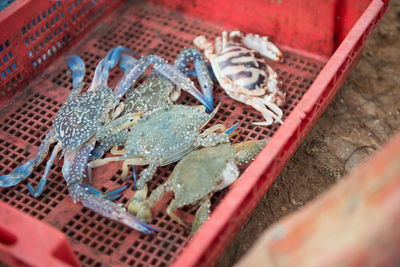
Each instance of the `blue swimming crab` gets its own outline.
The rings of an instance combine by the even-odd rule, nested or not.
[[[264,61],[264,57],[277,61],[282,60],[282,53],[278,48],[265,37],[250,33],[246,35],[239,31],[232,31],[229,34],[224,30],[221,37],[217,37],[215,41],[215,46],[203,36],[196,37],[193,42],[199,49],[204,50],[205,57],[209,60],[213,71],[220,85],[230,97],[245,104],[250,105],[260,112],[264,116],[265,122],[255,122],[256,125],[269,125],[275,122],[282,123],[282,117],[283,113],[280,107],[284,105],[285,101],[285,94],[280,87],[277,73]]]
[[[89,168],[101,166],[110,162],[119,161],[123,161],[122,174],[123,179],[128,176],[128,165],[150,165],[147,169],[143,170],[137,185],[139,189],[143,188],[147,182],[152,178],[158,166],[163,166],[179,160],[185,155],[201,146],[210,147],[222,143],[229,143],[230,128],[227,133],[224,125],[218,124],[211,127],[202,132],[199,131],[210,121],[217,111],[218,107],[210,114],[206,114],[204,106],[198,106],[173,105],[159,109],[142,116],[128,131],[122,131],[120,135],[114,134],[113,142],[106,145],[115,147],[110,152],[115,155],[121,155],[116,157],[110,157],[93,161],[88,164]],[[128,126],[135,114],[128,114],[118,119],[125,119]],[[124,149],[118,150],[116,146],[124,146]],[[222,133],[215,133],[220,130]]]
[[[93,154],[94,158],[100,158],[104,151],[108,151],[110,147],[117,139],[121,140],[122,136],[128,135],[127,126],[133,126],[135,122],[139,120],[141,116],[154,110],[167,107],[173,104],[179,97],[181,92],[181,88],[177,86],[167,78],[154,71],[142,84],[137,87],[133,84],[127,91],[124,101],[122,102],[123,106],[122,116],[104,127],[97,132],[97,139],[103,143],[98,146]],[[212,91],[213,83],[205,60],[202,54],[196,48],[186,48],[180,52],[175,61],[174,67],[185,74],[189,62],[193,57],[194,68],[202,93],[206,102],[201,102],[205,105],[208,112],[213,111],[213,104]],[[123,55],[119,64],[123,71],[128,71],[137,60],[127,55]]]
[[[198,206],[192,226],[192,233],[195,233],[197,230],[209,216],[211,203],[210,199],[213,194],[231,185],[239,176],[239,172],[238,165],[251,161],[262,149],[267,142],[264,140],[258,141],[252,140],[233,145],[229,144],[222,144],[214,147],[197,150],[192,152],[186,156],[177,164],[168,180],[153,191],[147,200],[142,200],[136,196],[136,194],[144,195],[148,192],[137,191],[128,206],[128,210],[133,213],[144,221],[152,221],[152,216],[151,207],[162,197],[165,192],[174,192],[174,198],[170,203],[166,211],[172,219],[185,227],[189,228],[188,224],[179,217],[174,214],[174,210],[190,204]]]
[[[83,92],[83,80],[85,72],[85,66],[82,59],[74,55],[67,58],[68,64],[73,74],[73,88],[66,101],[57,113],[52,127],[46,135],[35,157],[6,175],[0,176],[0,187],[9,187],[17,184],[28,177],[33,170],[43,161],[47,154],[51,144],[56,143],[49,160],[47,161],[45,170],[36,190],[28,183],[29,190],[32,196],[36,197],[41,194],[45,186],[48,174],[56,156],[61,150],[64,157],[62,172],[68,186],[70,194],[74,202],[80,201],[83,205],[109,218],[122,222],[128,226],[147,234],[153,234],[155,229],[139,220],[130,214],[121,206],[112,202],[108,198],[114,199],[119,196],[121,189],[103,195],[97,190],[82,183],[89,155],[93,149],[96,141],[96,133],[99,128],[119,115],[122,110],[119,105],[119,101],[126,91],[147,68],[153,64],[156,71],[196,97],[203,103],[209,104],[196,88],[191,80],[174,67],[169,65],[160,57],[153,55],[143,57],[131,65],[113,91],[107,85],[109,71],[117,65],[122,52],[132,53],[129,49],[122,47],[112,48],[105,58],[101,60],[97,66],[92,83],[87,91]]]

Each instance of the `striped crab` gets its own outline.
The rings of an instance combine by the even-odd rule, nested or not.
[[[179,160],[185,155],[201,146],[210,147],[222,143],[228,143],[231,129],[224,133],[216,134],[217,131],[225,131],[225,127],[221,124],[214,125],[202,132],[199,131],[207,124],[216,113],[218,109],[217,107],[211,114],[206,114],[204,105],[195,107],[182,105],[172,105],[152,112],[141,117],[139,121],[135,122],[135,126],[130,128],[129,131],[122,131],[120,135],[116,134],[113,143],[107,144],[113,146],[124,146],[124,149],[119,150],[115,147],[111,150],[112,154],[120,156],[94,160],[88,164],[89,168],[99,167],[110,162],[123,161],[122,171],[122,178],[125,179],[128,175],[128,165],[150,165],[147,169],[143,170],[137,185],[139,189],[143,188],[146,184],[153,176],[158,166],[163,166]],[[125,125],[129,128],[129,123],[135,114],[128,114],[118,119],[124,119],[129,122]]]
[[[64,156],[64,163],[62,169],[63,175],[69,188],[69,192],[74,202],[80,202],[86,207],[104,216],[121,222],[132,228],[148,234],[154,233],[155,229],[139,220],[127,212],[125,208],[109,200],[117,198],[123,188],[103,195],[97,190],[82,183],[83,178],[90,152],[93,150],[96,140],[96,133],[99,128],[119,115],[122,108],[118,105],[121,98],[127,90],[145,70],[149,66],[153,64],[156,71],[169,79],[178,86],[195,96],[202,102],[207,103],[195,86],[192,81],[174,67],[167,64],[163,59],[153,55],[146,56],[136,61],[125,74],[113,91],[107,85],[109,71],[117,65],[122,52],[132,52],[126,48],[118,47],[112,49],[105,58],[101,60],[97,66],[92,83],[86,92],[82,92],[84,85],[83,80],[85,72],[84,62],[77,56],[69,56],[67,62],[73,73],[73,89],[55,117],[52,128],[48,132],[43,140],[35,157],[9,173],[0,177],[0,187],[11,187],[26,179],[31,173],[45,158],[48,153],[51,144],[56,143],[36,190],[28,183],[29,192],[34,198],[41,194],[45,186],[50,169],[58,153],[62,151],[61,157]]]
[[[151,207],[162,197],[165,192],[174,192],[174,198],[170,203],[166,211],[172,219],[185,227],[189,228],[188,224],[179,217],[173,211],[189,204],[197,205],[198,207],[191,229],[194,234],[197,230],[209,216],[211,203],[210,199],[213,194],[231,185],[239,176],[239,170],[237,166],[250,161],[260,152],[266,143],[264,140],[260,141],[256,141],[252,140],[233,145],[227,144],[223,144],[210,148],[206,148],[194,151],[186,156],[177,164],[168,180],[152,192],[148,199],[143,201],[134,196],[128,206],[128,211],[133,213],[144,221],[151,221],[152,217]],[[139,191],[135,194],[146,194],[148,193]]]
[[[209,60],[213,71],[220,85],[231,98],[251,106],[263,114],[265,122],[255,122],[256,125],[269,125],[275,122],[282,123],[283,111],[279,108],[285,104],[285,93],[281,90],[277,74],[269,65],[265,63],[263,56],[278,62],[282,58],[282,54],[276,46],[268,41],[268,37],[260,37],[259,35],[249,34],[244,35],[241,31],[232,31],[229,34],[224,30],[221,37],[217,37],[215,41],[215,46],[203,36],[196,37],[193,42],[199,49],[204,50],[205,57]]]

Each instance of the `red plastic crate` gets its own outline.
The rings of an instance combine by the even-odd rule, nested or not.
[[[7,173],[35,154],[58,109],[65,100],[72,86],[72,81],[65,62],[65,55],[78,54],[84,59],[87,69],[85,81],[90,82],[97,62],[115,45],[124,45],[143,55],[154,53],[172,61],[183,47],[190,46],[194,37],[201,34],[213,39],[224,29],[231,30],[235,29],[270,36],[284,52],[284,63],[270,63],[280,76],[287,94],[287,102],[284,108],[284,124],[265,127],[253,126],[252,121],[261,121],[261,115],[251,108],[228,98],[218,85],[214,90],[215,102],[222,102],[221,109],[210,124],[222,123],[228,126],[239,121],[240,135],[234,137],[233,142],[272,137],[269,143],[253,163],[242,168],[243,173],[239,181],[229,190],[217,193],[213,198],[213,211],[211,217],[194,237],[185,229],[173,222],[164,212],[170,196],[165,197],[155,206],[156,215],[152,223],[162,231],[154,236],[146,236],[101,216],[71,201],[61,173],[62,160],[57,160],[50,173],[47,186],[41,197],[35,199],[30,196],[25,181],[12,188],[0,189],[1,209],[18,209],[33,216],[35,220],[26,220],[26,229],[34,226],[52,232],[56,227],[65,234],[82,266],[128,265],[139,266],[151,265],[162,266],[173,264],[177,266],[209,265],[217,260],[316,121],[333,97],[356,62],[363,44],[386,10],[389,3],[378,0],[340,1],[260,1],[174,1],[158,0],[147,2],[129,2],[118,8],[119,1],[64,1],[54,2],[19,0],[0,13],[0,82],[1,101],[0,138],[0,158],[1,174]],[[35,261],[47,266],[77,262],[69,252],[68,244],[59,237],[48,235],[46,242],[57,245],[59,251],[65,251],[62,257],[47,257],[55,252],[48,247],[29,247],[21,233],[0,219],[0,260],[13,265],[35,265]],[[94,171],[94,186],[104,192],[120,185],[120,164],[110,164]],[[150,184],[150,191],[168,178],[175,165],[160,168]],[[29,178],[36,186],[44,168],[42,164]],[[114,86],[121,75],[121,70],[112,70],[109,83]],[[183,93],[178,103],[189,104],[196,103],[191,96]],[[126,203],[134,193],[128,189],[119,202]],[[182,214],[189,218],[193,216],[193,209],[183,209]],[[110,13],[100,24],[100,16]],[[22,222],[26,215],[19,215]]]

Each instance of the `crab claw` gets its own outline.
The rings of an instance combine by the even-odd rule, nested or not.
[[[30,160],[24,164],[20,166],[15,169],[9,174],[1,176],[0,177],[0,187],[9,187],[13,186],[17,184],[28,177],[31,173],[33,169],[33,167]]]
[[[79,56],[75,55],[69,55],[71,56],[67,56],[67,63],[72,72],[73,88],[79,88],[84,78],[85,72],[85,65],[83,61]]]
[[[134,64],[137,60],[132,57],[131,57],[127,55],[122,55],[120,60],[119,62],[119,66],[122,70],[123,72],[127,72]]]
[[[197,89],[192,81],[176,68],[168,64],[167,64],[165,60],[155,55],[148,55],[135,62],[130,69],[126,72],[124,76],[117,85],[114,90],[114,93],[116,97],[116,103],[120,100],[130,86],[135,83],[137,79],[149,66],[153,64],[156,71],[167,78],[177,86],[181,88],[191,94],[203,104],[207,109],[212,111],[214,109],[207,100]]]
[[[158,229],[147,224],[138,219],[138,218],[127,212],[125,208],[120,205],[98,196],[94,195],[89,195],[86,199],[82,200],[82,204],[86,207],[106,217],[120,222],[132,228],[145,234],[152,235],[159,231]]]
[[[130,54],[137,55],[135,52],[127,48],[122,46],[117,46],[119,47],[112,48],[108,53],[105,58],[100,61],[97,66],[95,72],[94,77],[92,81],[91,87],[87,90],[89,91],[98,86],[103,85],[107,85],[108,78],[109,72],[112,69],[116,66],[121,56],[122,52],[125,52]]]
[[[281,51],[271,42],[267,39],[269,38],[264,36],[262,37],[257,34],[247,34],[243,39],[244,44],[249,48],[253,49],[261,54],[266,57],[274,61],[279,62],[277,61],[282,61],[283,56]]]
[[[179,54],[174,64],[177,69],[182,72],[186,72],[187,67],[192,57],[193,59],[195,72],[199,82],[202,92],[204,96],[207,100],[210,106],[213,106],[213,99],[212,94],[213,84],[208,66],[201,52],[194,48],[186,48]]]

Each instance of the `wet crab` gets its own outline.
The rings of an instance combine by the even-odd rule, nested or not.
[[[282,54],[276,46],[268,41],[268,37],[260,37],[259,35],[249,34],[245,35],[239,31],[233,31],[228,35],[226,31],[222,31],[222,37],[217,37],[215,41],[215,46],[203,36],[196,37],[193,42],[199,48],[204,51],[205,56],[210,62],[213,71],[220,85],[230,97],[253,107],[261,113],[266,121],[253,123],[259,125],[269,125],[275,122],[282,123],[282,117],[283,113],[280,107],[285,103],[285,94],[280,88],[277,74],[270,66],[265,63],[263,56],[278,62],[282,58]]]
[[[217,107],[211,114],[206,114],[204,106],[195,107],[180,105],[173,105],[168,107],[156,110],[148,114],[142,116],[129,131],[120,131],[120,135],[114,134],[115,138],[107,145],[112,146],[124,146],[124,150],[112,149],[110,153],[122,155],[117,157],[110,157],[93,161],[88,164],[89,168],[101,166],[110,162],[119,161],[124,161],[122,168],[123,169],[122,176],[123,179],[128,176],[128,165],[150,165],[141,174],[137,185],[139,189],[143,188],[147,182],[152,178],[158,166],[163,166],[179,160],[188,153],[202,146],[210,147],[222,143],[229,143],[229,133],[224,133],[216,134],[215,132],[219,130],[224,132],[225,128],[222,124],[215,125],[200,133],[200,131],[209,121],[214,116],[218,109]],[[135,114],[128,114],[118,119],[125,119],[127,122],[126,127],[128,127]]]
[[[192,152],[186,156],[177,164],[168,180],[152,192],[148,199],[143,201],[135,195],[128,206],[128,210],[146,222],[151,221],[152,217],[151,207],[162,197],[164,193],[172,191],[174,194],[174,198],[170,203],[166,211],[171,218],[183,226],[188,227],[187,223],[172,212],[177,209],[190,204],[199,206],[192,225],[192,233],[195,233],[197,230],[209,216],[211,203],[210,198],[216,192],[225,188],[233,183],[239,176],[239,170],[237,166],[250,161],[260,152],[267,141],[256,141],[252,140],[233,145],[227,144],[222,144],[216,147],[200,149]],[[148,194],[144,191],[139,191],[135,194]]]
[[[135,62],[126,73],[113,91],[107,85],[108,73],[118,63],[121,53],[129,50],[123,47],[118,47],[112,49],[104,59],[97,66],[91,85],[87,91],[82,93],[85,68],[83,61],[77,56],[68,56],[68,63],[73,72],[73,89],[65,102],[55,116],[53,126],[46,135],[35,157],[6,175],[0,176],[0,187],[9,187],[17,184],[28,177],[33,170],[44,160],[52,143],[57,143],[48,161],[43,175],[35,191],[29,182],[28,186],[31,195],[36,197],[41,194],[45,186],[48,174],[56,156],[61,150],[64,157],[64,162],[62,170],[64,178],[68,184],[70,194],[74,202],[80,201],[85,206],[109,218],[117,220],[137,230],[150,234],[154,232],[154,228],[143,223],[133,216],[126,212],[125,208],[110,201],[105,197],[117,198],[121,189],[111,192],[104,196],[93,188],[85,186],[82,182],[89,155],[96,142],[96,132],[100,127],[120,114],[121,109],[117,108],[119,101],[126,91],[135,81],[146,68],[153,64],[155,70],[172,81],[183,89],[188,91],[202,102],[207,103],[190,79],[160,58],[153,55],[146,56]]]

